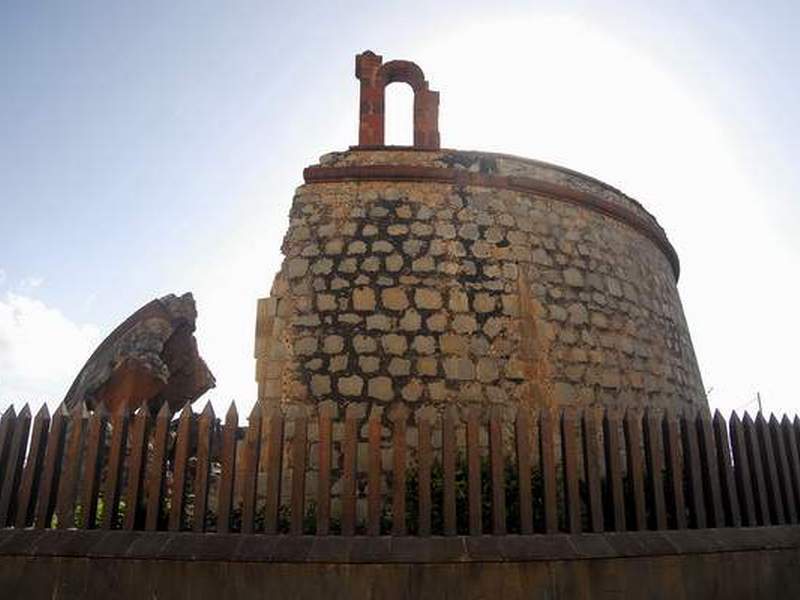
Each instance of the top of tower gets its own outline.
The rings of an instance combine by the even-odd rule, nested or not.
[[[361,84],[360,98],[359,147],[384,147],[385,89],[390,83],[403,82],[410,85],[414,93],[413,147],[424,149],[437,149],[441,146],[438,128],[438,114],[439,96],[438,92],[431,90],[422,70],[416,63],[405,60],[393,60],[383,64],[383,57],[368,50],[356,56],[356,68],[355,73]]]

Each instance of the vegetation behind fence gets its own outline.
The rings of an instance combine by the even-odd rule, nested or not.
[[[363,407],[326,405],[310,414],[296,407],[289,413],[256,405],[242,428],[234,404],[221,422],[208,404],[199,416],[188,406],[178,415],[172,415],[165,404],[155,416],[144,408],[133,414],[58,408],[52,418],[44,405],[33,420],[27,405],[18,414],[10,407],[0,421],[0,525],[10,527],[209,531],[301,535],[431,535],[582,532],[751,526],[797,523],[800,498],[800,420],[733,415],[728,424],[720,414],[675,415],[661,412],[574,410],[517,411],[511,418],[499,408],[409,412],[403,406],[364,415]]]

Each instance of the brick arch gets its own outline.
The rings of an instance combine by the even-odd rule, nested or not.
[[[438,149],[440,145],[438,126],[438,112],[439,96],[438,92],[430,90],[421,67],[410,61],[395,60],[382,64],[382,57],[369,51],[356,56],[356,76],[361,82],[359,142],[359,146],[385,146],[384,135],[385,113],[385,89],[387,85],[397,82],[408,83],[414,92],[414,148]]]
[[[409,84],[415,93],[427,89],[428,84],[421,68],[414,62],[403,60],[393,60],[382,65],[377,73],[384,86],[397,82],[403,82]]]

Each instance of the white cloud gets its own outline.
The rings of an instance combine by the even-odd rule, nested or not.
[[[29,276],[22,279],[18,285],[18,289],[23,292],[29,292],[37,288],[41,287],[44,282],[44,278],[37,276]]]
[[[61,401],[73,379],[101,338],[99,330],[95,325],[74,323],[57,309],[49,307],[39,300],[27,295],[7,292],[0,300],[0,409],[4,410],[12,402],[19,408],[26,402],[34,402],[34,411],[40,401],[47,401],[51,408]]]

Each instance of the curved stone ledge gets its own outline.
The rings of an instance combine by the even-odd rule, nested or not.
[[[418,165],[396,164],[368,164],[370,165],[310,166],[303,171],[305,183],[330,183],[351,181],[429,182],[461,186],[475,186],[510,190],[522,193],[541,195],[557,200],[579,205],[614,219],[631,227],[650,240],[664,253],[672,268],[676,282],[679,277],[680,265],[677,253],[656,221],[637,204],[629,208],[622,203],[585,191],[557,183],[523,175],[509,175],[475,172],[470,170]]]

